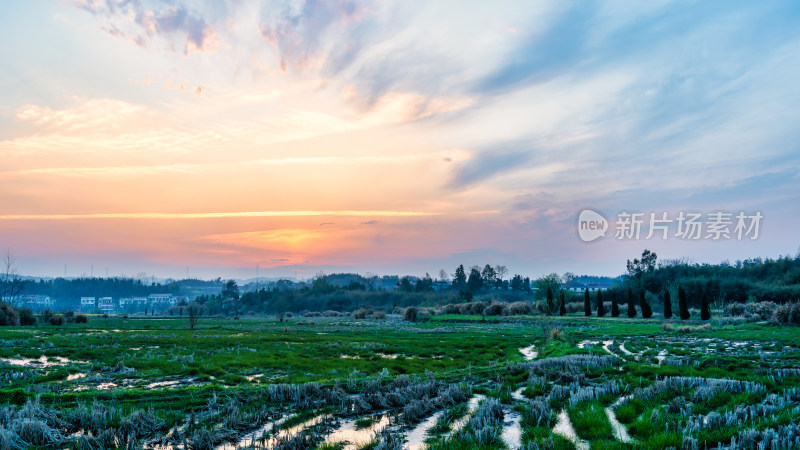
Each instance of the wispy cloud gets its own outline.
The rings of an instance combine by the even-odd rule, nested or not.
[[[48,175],[67,177],[95,178],[112,177],[135,177],[189,173],[200,173],[223,168],[234,169],[250,168],[260,166],[314,166],[335,165],[346,166],[361,165],[368,166],[406,164],[418,162],[426,162],[437,163],[444,161],[450,162],[466,160],[470,157],[468,153],[463,151],[449,151],[440,153],[429,153],[377,156],[364,155],[344,156],[317,156],[301,157],[267,158],[219,163],[215,162],[203,163],[186,163],[147,165],[104,166],[72,167],[57,167],[11,170],[0,171],[0,177],[26,177]]]
[[[598,5],[594,3],[575,3],[564,12],[556,16],[552,22],[547,24],[543,31],[538,30],[529,37],[516,49],[512,51],[509,58],[478,84],[478,90],[484,92],[493,92],[510,88],[518,84],[536,82],[543,82],[567,72],[574,73],[576,68],[586,61],[581,60],[583,54],[590,46],[587,37],[592,27],[592,20]]]
[[[347,60],[351,62],[360,44],[350,32],[352,27],[369,13],[368,8],[359,2],[346,0],[321,1],[313,0],[299,4],[291,2],[279,2],[266,5],[262,11],[262,20],[259,25],[259,32],[266,41],[278,49],[280,56],[280,67],[284,72],[290,68],[303,69],[315,66],[319,69],[331,59],[340,70]],[[346,36],[348,42],[344,45],[336,45],[334,40],[325,39],[331,35]]]
[[[170,165],[140,166],[91,167],[62,167],[31,169],[24,169],[8,171],[0,171],[0,177],[25,177],[47,175],[52,175],[69,177],[92,178],[117,177],[134,177],[158,175],[165,175],[179,173],[185,173],[197,169],[198,165],[182,164],[172,164]]]
[[[328,135],[352,132],[406,123],[438,114],[463,108],[469,104],[469,100],[424,98],[418,95],[391,93],[368,109],[349,108],[339,115],[327,111],[293,108],[265,113],[245,118],[228,118],[220,122],[204,123],[219,113],[212,105],[196,113],[198,123],[186,125],[185,104],[163,105],[158,109],[112,99],[75,99],[73,106],[59,109],[33,104],[20,107],[14,116],[20,123],[32,128],[26,135],[4,140],[0,135],[0,149],[10,156],[43,153],[110,153],[141,152],[170,154],[195,152],[216,145],[257,145],[264,146],[287,142],[312,139]],[[311,158],[281,158],[265,159],[263,163],[323,162],[328,157],[320,157],[316,161]],[[275,98],[269,97],[257,103],[274,109]],[[438,156],[458,158],[457,152],[448,151],[446,156],[443,151]],[[413,154],[395,156],[400,159],[420,157]]]
[[[430,216],[441,214],[434,212],[404,211],[356,211],[342,210],[340,211],[257,211],[223,212],[185,213],[164,213],[152,212],[130,213],[104,213],[82,214],[18,214],[0,215],[0,220],[22,220],[26,221],[47,220],[76,220],[99,219],[202,219],[229,218],[268,217],[300,217],[323,216],[357,216],[405,217]]]
[[[483,152],[466,162],[456,173],[451,186],[459,188],[484,180],[488,178],[506,171],[517,169],[521,164],[527,162],[533,155],[533,149],[524,149],[520,150],[492,151]]]
[[[72,132],[83,132],[87,130],[95,130],[102,129],[108,132],[119,132],[129,125],[131,119],[139,119],[148,114],[148,108],[115,99],[105,98],[103,99],[92,99],[79,102],[75,107],[67,109],[56,109],[46,106],[30,104],[19,108],[16,113],[16,118],[24,122],[29,122],[45,130],[60,130]]]
[[[155,36],[160,36],[168,38],[175,35],[184,40],[183,45],[183,53],[188,56],[192,52],[216,51],[217,46],[215,29],[202,17],[182,4],[169,6],[159,9],[148,7],[145,1],[139,0],[129,1],[107,0],[73,0],[74,6],[89,12],[99,18],[109,22],[101,28],[112,36],[127,39],[143,47],[147,45],[147,40]],[[130,31],[121,31],[122,26]],[[164,6],[157,3],[158,7]]]
[[[215,30],[202,18],[194,15],[182,6],[172,6],[163,11],[158,16],[150,15],[146,12],[140,14],[137,18],[137,22],[150,32],[150,30],[167,34],[177,33],[186,37],[184,52],[187,55],[195,51],[210,51],[216,49],[214,44]]]

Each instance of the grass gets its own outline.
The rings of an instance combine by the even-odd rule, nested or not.
[[[615,414],[618,421],[624,424],[630,424],[644,411],[645,407],[644,403],[638,399],[632,399],[625,404],[620,406],[615,409]]]
[[[755,405],[788,388],[800,386],[800,377],[788,376],[779,381],[767,372],[774,367],[800,367],[800,328],[748,323],[697,329],[686,333],[662,331],[663,320],[585,317],[581,315],[500,317],[441,315],[417,324],[392,319],[355,321],[349,318],[295,318],[282,322],[262,317],[245,317],[240,320],[204,318],[195,330],[189,330],[186,318],[90,318],[89,324],[70,324],[62,326],[0,327],[0,358],[68,357],[70,363],[48,367],[20,367],[0,363],[0,404],[20,405],[39,396],[41,403],[64,411],[96,402],[118,408],[121,418],[139,409],[149,409],[169,427],[183,425],[192,414],[197,415],[195,428],[213,428],[220,424],[219,416],[203,415],[211,398],[245,413],[291,414],[283,429],[302,423],[320,414],[337,412],[264,401],[262,393],[272,384],[316,382],[328,387],[338,385],[346,395],[357,394],[368,380],[386,384],[401,374],[416,380],[433,379],[450,383],[468,383],[473,391],[501,401],[505,407],[520,406],[509,394],[522,386],[526,399],[547,399],[553,388],[575,382],[584,386],[619,380],[627,394],[667,377],[730,378],[761,383],[766,392],[719,392],[692,403],[692,415],[735,410],[736,405]],[[646,400],[634,398],[614,409],[619,422],[628,425],[630,434],[645,448],[681,447],[682,434],[673,430],[686,419],[668,411],[670,402],[678,396],[692,398],[693,388],[678,392],[666,391]],[[615,339],[615,348],[624,341],[627,350],[643,355],[639,361],[632,357],[608,367],[546,373],[531,383],[519,348],[535,344],[539,360],[578,354],[607,355],[600,346],[577,349],[578,341]],[[615,441],[603,408],[615,400],[617,394],[579,403],[567,411],[579,436],[591,442],[593,448],[627,448]],[[467,411],[465,403],[449,406],[431,431],[432,448],[494,448],[487,444],[457,439],[438,440]],[[523,425],[523,442],[552,440],[554,448],[572,448],[572,444],[543,427]],[[738,429],[724,427],[693,433],[702,447],[728,443]],[[707,352],[693,338],[709,338],[719,342],[742,341],[749,343],[735,351]],[[698,363],[688,366],[653,365],[646,359],[662,350]],[[753,422],[760,429],[798,422],[790,409]],[[359,414],[355,427],[362,429],[374,425],[374,412]],[[175,387],[148,389],[149,383],[178,380]],[[761,350],[781,352],[762,361]],[[115,383],[119,388],[97,390],[104,383]],[[552,401],[554,409],[570,404],[565,400]],[[84,378],[67,381],[69,374],[87,374]],[[551,329],[559,329],[561,336],[552,337]]]
[[[355,420],[354,424],[356,429],[359,430],[369,428],[377,422],[377,418],[374,416],[363,417]]]
[[[605,440],[614,440],[612,429],[604,410],[604,406],[599,401],[593,401],[580,404],[576,407],[567,409],[570,420],[579,437],[588,441]]]
[[[316,447],[317,450],[340,450],[344,448],[346,444],[342,443],[323,443]],[[363,448],[367,448],[368,447],[361,447]],[[374,447],[370,447],[368,448],[373,448]]]
[[[548,442],[552,441],[552,447],[546,445],[545,448],[553,448],[555,450],[574,450],[575,446],[572,442],[559,435],[553,434],[550,428],[542,427],[525,427],[523,430],[523,442],[537,442],[542,443],[543,441]]]
[[[453,406],[447,409],[444,414],[440,417],[432,428],[427,431],[429,435],[434,438],[451,430],[453,423],[462,418],[468,413],[468,406],[464,402]]]
[[[288,429],[296,426],[306,422],[318,416],[319,412],[304,410],[306,411],[301,411],[293,415],[288,418],[281,424],[280,429]]]

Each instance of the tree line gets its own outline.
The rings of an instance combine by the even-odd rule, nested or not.
[[[594,302],[589,290],[585,289],[583,295],[583,307],[584,315],[588,317],[596,314],[600,318],[608,314],[612,317],[619,317],[621,313],[621,306],[626,308],[626,316],[633,319],[640,314],[645,319],[653,317],[653,312],[644,290],[640,290],[636,296],[632,287],[628,287],[625,302],[621,304],[618,300],[618,289],[596,290]],[[552,289],[547,288],[545,312],[548,315],[559,315],[563,316],[567,314],[566,298],[564,290],[559,291],[559,307],[556,306]],[[678,300],[679,316],[681,320],[689,320],[691,316],[690,308],[686,293],[683,287],[678,287]],[[707,294],[703,293],[700,300],[700,320],[711,320],[711,310]],[[667,289],[663,294],[663,317],[668,319],[673,316],[673,310],[670,293]],[[606,308],[605,303],[610,298],[610,310]]]

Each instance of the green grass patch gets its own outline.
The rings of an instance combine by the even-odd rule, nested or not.
[[[591,441],[606,439],[614,440],[611,425],[604,411],[603,405],[597,401],[593,401],[580,404],[575,407],[566,409],[575,430],[580,438]]]

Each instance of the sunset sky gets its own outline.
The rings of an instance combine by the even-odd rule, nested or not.
[[[149,273],[166,277],[254,277],[257,264],[262,276],[307,278],[321,271],[413,274],[453,272],[457,264],[506,264],[511,272],[536,277],[553,271],[620,275],[627,260],[649,247],[663,258],[685,257],[701,263],[797,253],[800,243],[800,8],[798,1],[642,2],[286,1],[41,0],[0,3],[0,246],[15,253],[21,274],[54,276],[101,275]],[[611,219],[621,212],[759,212],[764,216],[757,240],[617,240],[611,237],[587,244],[577,237],[577,216],[588,207]]]

